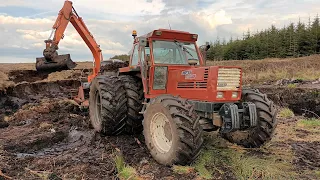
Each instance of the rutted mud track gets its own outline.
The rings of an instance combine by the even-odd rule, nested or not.
[[[50,82],[34,82],[44,80],[47,76],[39,75],[30,71],[11,72],[12,80],[18,84],[0,92],[0,169],[5,174],[15,179],[39,179],[39,175],[45,175],[51,179],[69,178],[73,179],[115,179],[117,172],[115,167],[114,158],[115,154],[122,153],[126,163],[134,167],[142,178],[151,179],[158,179],[166,177],[177,177],[170,168],[158,165],[150,156],[143,142],[142,136],[137,137],[129,136],[107,137],[102,137],[94,132],[90,126],[88,114],[88,110],[82,109],[71,100],[72,95],[71,91],[75,89],[80,85],[79,81],[73,79]],[[184,179],[192,179],[196,174],[191,174]],[[2,122],[5,126],[1,126]]]
[[[159,165],[152,159],[144,144],[142,135],[136,137],[132,136],[102,137],[94,132],[90,126],[88,110],[82,109],[71,100],[73,90],[77,89],[80,84],[78,80],[78,74],[72,74],[70,79],[55,81],[43,81],[51,74],[38,74],[32,71],[18,71],[9,72],[10,79],[17,84],[0,92],[0,170],[5,174],[15,179],[42,179],[38,176],[45,175],[51,179],[115,179],[117,175],[114,159],[115,154],[122,154],[127,164],[135,168],[139,176],[143,179],[181,179],[181,175],[174,173],[171,168]],[[320,142],[304,142],[291,140],[277,145],[292,149],[295,155],[294,165],[300,170],[312,170],[320,168]],[[289,90],[278,90],[274,94],[272,89],[263,89],[279,106],[297,107],[295,112],[302,108],[305,97],[318,97],[318,93],[311,92],[312,96],[306,95],[301,91],[290,90],[291,94],[301,98],[296,98],[292,102],[289,96],[285,96]],[[309,98],[311,102],[319,103],[311,106],[307,103],[305,108],[318,107],[320,100]],[[197,177],[195,172],[183,176],[183,179],[193,179]],[[300,132],[298,136],[305,137],[309,132]],[[284,122],[279,122],[285,125],[297,122]],[[223,178],[228,179],[228,172]]]

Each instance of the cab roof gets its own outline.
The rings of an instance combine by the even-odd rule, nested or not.
[[[158,30],[154,30],[144,35],[138,37],[157,39],[174,39],[178,40],[194,42],[197,41],[198,37],[198,35],[197,34],[193,34],[185,31],[174,30],[166,29],[156,29]]]

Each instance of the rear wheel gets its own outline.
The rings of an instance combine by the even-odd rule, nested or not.
[[[269,100],[266,95],[261,93],[257,90],[244,89],[242,93],[242,102],[253,102],[256,106],[258,118],[258,125],[250,130],[242,131],[237,131],[229,133],[222,134],[222,138],[223,137],[233,143],[243,146],[247,148],[257,148],[261,146],[270,141],[274,133],[276,126],[277,126],[276,111],[275,107],[272,101]]]
[[[143,128],[142,124],[143,116],[144,115],[140,114],[141,111],[143,107],[143,103],[144,95],[142,81],[137,77],[132,76],[128,75],[119,76],[119,77],[122,81],[126,92],[127,102],[127,108],[128,106],[126,125],[126,132],[129,134],[138,134],[142,132]]]
[[[118,77],[112,76],[106,76],[102,75],[96,77],[92,82],[90,88],[89,101],[89,105],[90,117],[91,123],[95,130],[96,131],[106,135],[117,135],[123,133],[125,130],[125,124],[127,108],[127,102],[125,90],[121,81]]]
[[[199,122],[200,118],[193,109],[192,106],[183,99],[167,95],[163,95],[151,100],[151,101],[147,106],[144,116],[144,123],[143,121],[145,142],[153,158],[159,163],[165,165],[179,164],[184,165],[191,163],[198,157],[203,141],[202,135],[203,131]]]

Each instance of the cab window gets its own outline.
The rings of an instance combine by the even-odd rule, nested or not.
[[[138,65],[139,58],[138,47],[140,46],[136,45],[135,46],[132,56],[132,65],[134,66]]]

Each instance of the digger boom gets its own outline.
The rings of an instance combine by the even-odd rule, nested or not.
[[[45,41],[46,45],[46,48],[43,53],[46,60],[54,61],[54,58],[58,57],[57,52],[60,41],[64,38],[64,33],[70,21],[74,27],[91,51],[93,55],[94,59],[94,63],[93,74],[88,77],[88,83],[97,75],[100,70],[100,62],[103,60],[102,51],[92,35],[85,24],[82,18],[78,14],[72,4],[72,2],[67,0],[64,4],[63,8],[61,9],[55,22],[53,26],[52,33],[48,40]],[[52,40],[51,37],[52,35],[54,35]]]

